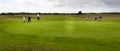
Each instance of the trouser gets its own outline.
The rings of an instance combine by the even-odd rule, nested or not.
[[[28,20],[28,23],[32,22],[30,21],[32,20]]]
[[[40,20],[40,17],[37,17],[37,20]]]

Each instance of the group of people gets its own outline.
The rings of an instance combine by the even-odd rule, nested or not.
[[[101,20],[104,18],[101,16],[97,17],[87,17],[84,19],[89,20],[95,20],[96,21],[97,20],[101,22]]]
[[[28,17],[28,23],[32,22],[31,21],[31,17],[29,15]],[[26,21],[26,16],[24,14],[23,19],[24,24]],[[39,22],[40,18],[40,15],[38,13],[37,15],[37,19]]]
[[[97,17],[87,17],[84,19],[89,20],[95,20],[96,21],[97,20],[101,22],[101,20],[104,18],[101,16]],[[28,17],[28,23],[32,22],[31,21],[31,17],[29,15]],[[24,14],[23,19],[24,24],[26,21],[26,16]],[[37,19],[39,22],[40,18],[40,15],[38,13],[37,15]]]

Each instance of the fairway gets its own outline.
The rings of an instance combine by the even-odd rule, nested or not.
[[[111,14],[89,14],[85,15],[43,15],[41,16],[41,20],[39,21],[36,20],[35,15],[29,15],[32,16],[32,22],[30,23],[23,23],[22,16],[24,15],[0,15],[0,51],[120,51],[120,15],[118,14],[115,15]],[[99,15],[101,15],[103,16],[103,20],[101,22],[93,20],[85,20],[84,16],[85,17],[86,17],[90,16],[95,17]]]

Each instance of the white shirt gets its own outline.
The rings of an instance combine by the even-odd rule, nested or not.
[[[25,16],[23,16],[23,20],[26,20]]]
[[[37,18],[38,17],[41,15],[37,14]]]

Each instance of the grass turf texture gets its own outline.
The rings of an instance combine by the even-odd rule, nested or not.
[[[31,15],[33,18],[31,23],[23,23],[22,18],[19,17],[23,17],[21,15],[17,15],[13,16],[9,15],[1,15],[0,18],[0,51],[120,51],[120,27],[119,29],[120,23],[120,15],[104,14],[102,14],[105,19],[101,22],[90,20],[84,20],[83,16],[84,17],[91,16],[95,17],[101,14],[89,14],[87,15],[42,15],[41,21],[38,21],[34,19],[35,15]]]

